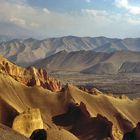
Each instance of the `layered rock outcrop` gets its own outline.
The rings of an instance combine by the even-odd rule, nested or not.
[[[21,83],[26,85],[29,86],[40,86],[44,88],[48,89],[52,91],[59,91],[61,90],[61,86],[60,81],[57,80],[51,77],[49,77],[47,71],[43,69],[37,69],[34,67],[22,68],[10,62],[6,59],[1,56],[0,57],[0,72],[5,73],[9,75],[13,78]]]

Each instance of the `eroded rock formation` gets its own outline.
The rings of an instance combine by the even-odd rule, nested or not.
[[[28,109],[28,110],[24,112],[15,118],[13,124],[12,128],[17,131],[24,135],[25,136],[30,137],[30,136],[34,130],[39,129],[43,129],[43,121],[41,117],[41,114],[39,109]]]
[[[5,73],[9,75],[13,78],[21,83],[26,85],[29,86],[40,86],[44,88],[46,88],[52,91],[59,91],[61,90],[61,86],[60,81],[57,80],[51,77],[49,77],[47,72],[45,71],[47,70],[41,69],[37,69],[34,67],[22,68],[10,62],[6,59],[1,56],[0,59],[0,72]]]

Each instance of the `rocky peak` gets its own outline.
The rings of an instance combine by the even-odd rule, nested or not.
[[[0,72],[5,73],[9,75],[17,81],[28,86],[40,86],[44,88],[48,89],[55,92],[55,91],[59,91],[61,90],[61,86],[60,81],[57,80],[51,77],[50,78],[46,70],[44,69],[37,69],[34,67],[22,68],[18,66],[13,63],[10,62],[6,59],[1,56],[0,59]]]

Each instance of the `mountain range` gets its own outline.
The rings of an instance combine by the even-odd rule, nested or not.
[[[24,39],[16,39],[8,41],[1,41],[0,46],[0,53],[11,61],[19,65],[27,67],[39,60],[44,59],[61,51],[72,52],[84,50],[85,51],[91,50],[97,52],[112,53],[118,51],[132,51],[139,52],[140,50],[140,38],[133,38],[119,39],[115,38],[99,37],[81,37],[69,36],[65,36],[67,37],[52,38],[41,40],[39,40],[31,38],[23,40]]]
[[[91,50],[87,51],[81,50],[83,51],[70,52],[62,51],[37,62],[32,65],[38,68],[43,68],[49,70],[47,71],[56,72],[77,72],[89,74],[108,74],[127,73],[139,73],[140,71],[140,52],[124,51],[118,51],[110,53],[102,52],[96,52]]]

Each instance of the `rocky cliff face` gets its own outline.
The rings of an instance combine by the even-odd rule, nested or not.
[[[59,81],[51,77],[49,77],[47,71],[42,69],[37,69],[33,67],[29,67],[25,69],[26,68],[22,68],[18,66],[13,63],[10,62],[6,59],[1,56],[0,57],[0,72],[5,73],[9,75],[16,80],[25,85],[30,86],[40,86],[44,88],[48,89],[52,91],[60,91],[61,87],[61,85]]]

